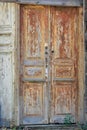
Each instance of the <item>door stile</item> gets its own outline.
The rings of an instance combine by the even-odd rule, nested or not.
[[[24,107],[23,100],[23,94],[22,83],[23,69],[22,63],[23,59],[23,47],[24,39],[22,38],[23,34],[23,31],[24,21],[22,20],[24,15],[25,15],[26,18],[26,15],[24,13],[22,5],[20,7],[20,33],[21,31],[20,36],[20,44],[21,42],[20,49],[20,60],[21,58],[20,63],[20,89],[19,93],[20,101],[20,109],[19,107],[20,111],[20,124],[24,123],[23,122],[22,118],[23,120],[23,112],[24,108],[23,105]],[[22,26],[21,27],[21,25],[22,25]]]
[[[46,91],[47,95],[47,120],[48,118],[47,123],[50,123],[50,87],[51,83],[50,74],[50,6],[47,6],[46,9],[46,13],[48,14],[46,14],[48,17],[48,24],[47,22],[48,26],[48,36],[46,37],[48,37],[44,46],[45,48],[45,77],[46,83],[46,87],[47,93]]]
[[[50,36],[49,43],[50,41],[49,46],[49,123],[52,123],[50,122],[51,114],[51,109],[52,95],[52,90],[51,92],[52,88],[52,80],[53,82],[52,75],[52,66],[53,52],[52,39],[52,16],[51,11],[52,7],[50,5],[50,21],[49,19],[50,25],[49,23],[50,27],[49,28],[50,32]]]
[[[76,92],[76,96],[77,100],[75,101],[76,107],[75,105],[75,110],[76,110],[74,115],[75,117],[75,122],[79,121],[77,120],[78,118],[78,106],[77,108],[78,104],[78,97],[79,99],[78,94],[79,90],[78,83],[78,62],[79,56],[78,58],[79,51],[78,47],[79,48],[78,46],[79,40],[78,41],[79,37],[78,33],[79,35],[78,30],[77,24],[78,25],[79,13],[78,9],[77,7],[76,12],[77,16],[76,14],[73,22],[74,23],[77,25],[74,26],[74,30],[73,30],[75,33],[75,43],[78,43],[74,45],[74,46],[76,53],[74,51],[75,55],[72,59],[74,60],[74,65],[75,63],[74,67],[75,65],[75,74],[76,72],[75,82],[77,91]],[[72,105],[73,107],[73,104]]]
[[[48,108],[48,123],[50,123],[51,109],[51,83],[52,79],[51,74],[52,71],[51,70],[52,66],[51,68],[51,30],[52,32],[51,27],[51,13],[50,12],[51,8],[49,5],[48,15],[49,13],[49,19],[48,17],[49,21],[48,19],[49,25],[49,32],[48,45],[48,105],[49,103]]]
[[[50,31],[51,29],[50,34],[50,42],[51,40],[50,45],[50,62],[51,60],[50,65],[51,68],[50,71],[51,84],[50,87],[50,123],[53,123],[52,119],[51,121],[52,109],[51,111],[52,107],[51,109],[52,105],[52,96],[54,93],[52,91],[53,83],[53,79],[54,71],[55,67],[53,70],[54,64],[53,66],[54,52],[54,47],[53,43],[54,39],[53,41],[54,37],[53,35],[54,31],[53,33],[54,28],[53,30],[53,24],[52,20],[56,18],[53,18],[54,8],[55,7],[50,7]]]

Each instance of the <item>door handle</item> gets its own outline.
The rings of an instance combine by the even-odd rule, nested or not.
[[[52,48],[51,53],[53,54],[54,53],[54,49],[52,45]]]
[[[45,55],[49,54],[48,53],[48,46],[46,42],[45,47]]]
[[[46,42],[45,47],[45,75],[47,81],[48,75],[48,44]]]

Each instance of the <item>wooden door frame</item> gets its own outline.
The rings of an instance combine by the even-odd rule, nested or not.
[[[78,30],[79,34],[78,39],[78,54],[79,52],[78,57],[79,57],[78,62],[78,87],[79,85],[78,92],[78,104],[77,108],[78,106],[77,115],[78,115],[77,120],[82,123],[84,122],[84,100],[85,84],[85,56],[84,51],[85,53],[84,46],[84,26],[83,22],[84,20],[83,7],[77,7],[79,12]],[[16,73],[17,72],[15,77],[16,77],[15,81],[16,87],[14,89],[14,112],[13,117],[14,115],[13,119],[16,120],[15,124],[19,125],[20,123],[20,104],[19,106],[20,102],[19,95],[20,77],[20,34],[21,36],[20,29],[20,8],[21,4],[15,4],[15,17],[16,21],[15,26],[16,26],[15,39],[16,44],[15,55],[15,60],[16,66],[15,64],[16,68],[15,66]],[[19,70],[18,72],[16,71]]]

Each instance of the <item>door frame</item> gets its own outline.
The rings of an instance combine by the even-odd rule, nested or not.
[[[77,7],[79,12],[78,30],[79,34],[78,39],[78,58],[79,56],[78,61],[78,87],[79,85],[78,90],[78,104],[77,108],[78,108],[77,112],[78,118],[77,116],[77,121],[81,122],[82,124],[84,121],[84,100],[85,84],[85,58],[84,41],[84,25],[83,21],[84,21],[83,7]],[[16,79],[15,77],[15,85],[16,87],[14,89],[14,110],[13,119],[16,120],[15,124],[19,125],[21,121],[20,118],[20,101],[21,97],[19,97],[19,93],[20,79],[20,71],[21,73],[20,66],[20,34],[21,36],[20,27],[20,8],[21,4],[15,4],[15,17],[16,21],[15,26],[16,27],[15,32],[15,47],[16,45],[15,54],[15,70],[17,73],[15,75]],[[18,73],[17,71],[18,69]]]

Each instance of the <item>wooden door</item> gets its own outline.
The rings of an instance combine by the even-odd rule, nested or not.
[[[24,5],[26,6],[21,6],[21,74],[20,97],[20,106],[21,114],[20,112],[21,123],[26,124],[34,124],[59,123],[63,123],[65,118],[67,114],[72,115],[75,121],[77,117],[76,118],[77,106],[77,91],[78,87],[77,80],[77,63],[78,57],[77,59],[78,54],[77,45],[77,36],[78,38],[77,25],[78,17],[77,8],[68,8],[70,7],[64,8],[60,7],[38,6],[30,6]]]
[[[49,31],[48,12],[48,8],[46,8],[42,6],[25,6],[21,7],[21,65],[22,67],[21,72],[21,83],[20,94],[22,99],[21,103],[22,113],[21,112],[22,118],[22,122],[25,124],[29,124],[48,123],[48,99],[47,84],[45,76],[45,47],[44,47],[47,42],[48,44]]]
[[[62,123],[66,117],[66,115],[72,116],[73,122],[76,120],[77,112],[77,89],[78,91],[77,77],[78,71],[77,73],[78,61],[78,34],[77,30],[78,18],[78,12],[76,8],[64,8],[52,7],[51,10],[51,31],[52,29],[51,36],[51,41],[52,53],[54,54],[51,54],[52,64],[51,63],[52,70],[51,75],[52,73],[51,92],[51,116],[50,120],[51,122]]]

